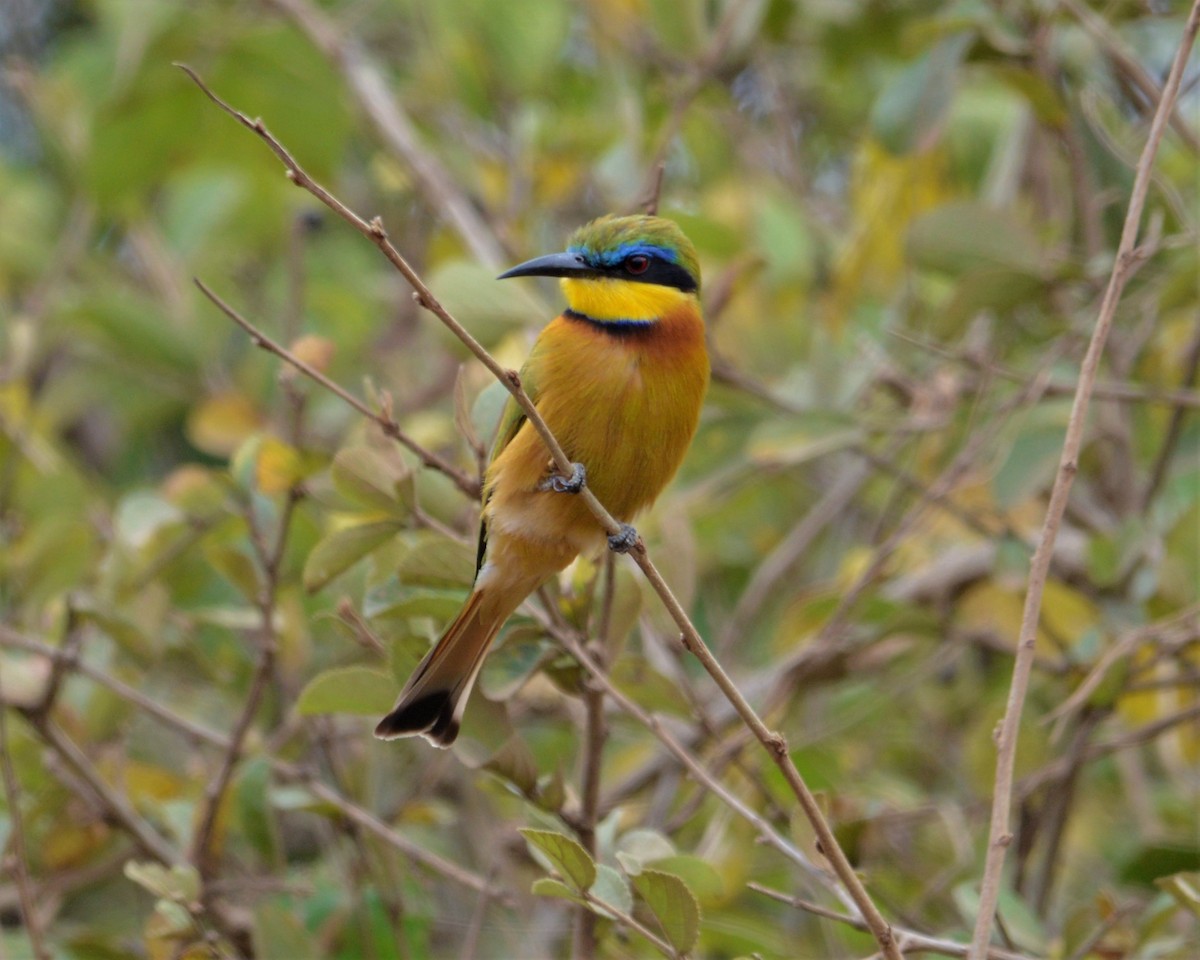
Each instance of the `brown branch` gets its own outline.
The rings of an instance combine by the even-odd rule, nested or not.
[[[629,552],[682,632],[683,644],[697,657],[737,712],[775,762],[814,829],[835,873],[870,927],[887,960],[901,960],[889,926],[872,901],[836,839],[816,801],[791,759],[783,736],[769,730],[713,656],[691,620],[651,560],[640,537]],[[217,97],[189,67],[179,65],[214,103],[259,137],[284,164],[292,182],[310,192],[374,243],[411,285],[418,303],[439,318],[504,385],[544,443],[558,471],[565,477],[573,472],[572,464],[521,385],[518,373],[505,368],[443,307],[409,263],[391,243],[379,217],[367,223],[315,181],[298,164],[260,120],[252,120]],[[610,535],[621,533],[622,527],[586,486],[577,494],[603,528]]]
[[[312,773],[297,765],[271,756],[268,761],[274,772],[284,780],[302,784],[320,800],[334,808],[342,815],[411,859],[461,885],[477,891],[488,889],[488,884],[483,878],[435,854],[421,848],[366,810],[315,778]],[[73,661],[72,670],[89,678],[178,732],[194,743],[207,745],[222,751],[229,750],[229,737],[180,715],[145,696],[141,691],[106,673],[83,660]],[[27,637],[0,623],[0,646],[21,650],[45,657],[53,662],[60,659],[61,650],[33,638]]]
[[[829,909],[800,897],[792,896],[752,881],[746,884],[749,889],[766,896],[775,901],[789,905],[821,917],[845,924],[863,932],[869,932],[864,923],[858,918]],[[904,953],[933,953],[945,956],[958,957],[966,956],[969,946],[952,941],[928,936],[915,931],[897,928],[896,934]],[[987,954],[988,960],[1031,960],[1027,955],[992,947]]]
[[[423,464],[444,474],[451,479],[462,492],[476,500],[480,494],[480,485],[439,455],[425,448],[410,438],[388,412],[376,413],[349,392],[266,335],[223,300],[202,281],[196,277],[193,281],[200,291],[230,319],[248,333],[253,344],[283,360],[348,404],[357,411],[378,425],[384,434],[394,439],[417,456]]]
[[[171,866],[185,862],[179,852],[144,819],[140,816],[123,795],[108,784],[83,752],[51,719],[29,718],[39,736],[65,763],[76,776],[88,787],[108,816],[133,838],[145,853],[164,865]]]
[[[46,946],[36,899],[29,874],[20,784],[12,764],[8,726],[8,704],[4,701],[0,690],[0,771],[2,771],[5,801],[10,827],[10,840],[12,849],[7,866],[11,867],[18,893],[21,919],[34,957],[38,960],[50,960],[51,955]]]
[[[604,690],[591,679],[584,684],[583,699],[585,712],[580,807],[577,828],[580,843],[594,859],[597,855],[595,830],[598,819],[603,753],[608,731],[604,713]],[[609,635],[615,590],[615,570],[614,553],[606,553],[603,566],[598,568],[597,576],[603,576],[603,590],[598,616],[585,651],[599,670],[607,669]],[[596,953],[596,915],[591,909],[581,908],[577,914],[572,951],[573,960],[591,960]]]
[[[294,488],[289,491],[279,518],[275,544],[268,548],[255,518],[252,501],[246,504],[246,518],[251,540],[263,578],[260,596],[255,599],[259,609],[260,623],[257,639],[259,654],[245,702],[231,732],[218,774],[207,783],[201,808],[200,822],[194,834],[189,857],[205,881],[215,873],[216,859],[212,846],[217,816],[223,798],[242,755],[245,741],[274,672],[277,641],[275,621],[280,568],[295,508],[300,498],[299,490]]]
[[[1042,723],[1056,722],[1069,715],[1081,707],[1101,684],[1111,666],[1120,659],[1129,655],[1141,645],[1186,624],[1195,617],[1200,616],[1200,603],[1194,603],[1163,620],[1139,627],[1122,637],[1105,651],[1094,664],[1085,678],[1065,701],[1043,718]]]
[[[1200,410],[1200,391],[1185,389],[1164,390],[1129,382],[1097,380],[1092,391],[1092,399],[1134,403],[1149,403]],[[1026,375],[969,353],[955,351],[900,330],[891,329],[888,334],[920,348],[974,368],[981,372],[1014,382],[1023,384],[1029,382]],[[1079,383],[1067,383],[1051,380],[1045,384],[1044,391],[1047,396],[1075,396]]]
[[[654,171],[649,191],[638,204],[647,215],[653,216],[657,214],[659,206],[665,170],[665,162],[659,162]]]
[[[1162,93],[1153,79],[1129,51],[1123,41],[1104,18],[1095,13],[1078,0],[1059,0],[1062,4],[1098,42],[1119,72],[1133,84],[1145,98],[1148,107],[1160,103]],[[1181,139],[1193,153],[1200,153],[1200,140],[1173,105],[1169,113],[1169,122]]]
[[[998,752],[987,853],[970,958],[980,960],[986,955],[1001,884],[1003,866],[1011,836],[1009,826],[1017,736],[1031,672],[1042,598],[1056,539],[1078,464],[1087,410],[1101,357],[1125,284],[1144,255],[1136,246],[1153,163],[1178,92],[1185,66],[1200,23],[1200,0],[1194,0],[1182,39],[1156,111],[1147,142],[1140,157],[1116,257],[1081,370],[1059,464],[1038,545],[1031,564],[1008,701],[997,737]]]
[[[589,891],[584,891],[583,896],[589,903],[611,914],[616,920],[642,936],[665,956],[669,958],[683,958],[687,955],[677,953],[672,946],[635,918],[616,907],[594,896]]]
[[[476,960],[479,946],[482,937],[488,906],[492,899],[491,882],[493,878],[489,877],[489,887],[479,893],[459,951],[459,960]]]

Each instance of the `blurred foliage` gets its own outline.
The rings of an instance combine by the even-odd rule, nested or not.
[[[0,152],[0,667],[26,852],[53,957],[199,957],[251,948],[261,957],[449,957],[567,956],[579,901],[596,908],[598,957],[657,955],[613,910],[695,957],[865,956],[870,937],[748,890],[747,881],[834,905],[830,896],[677,767],[632,716],[609,709],[594,857],[577,840],[585,747],[581,672],[534,616],[515,616],[490,659],[454,752],[374,740],[369,726],[466,593],[477,505],[333,397],[261,353],[190,286],[196,275],[350,391],[390,406],[408,434],[474,475],[471,433],[487,442],[502,396],[366,242],[292,186],[262,144],[209,104],[172,62],[189,62],[224,99],[265,122],[308,170],[364,216],[376,215],[440,297],[502,361],[516,365],[559,300],[556,289],[497,284],[410,162],[390,150],[338,64],[315,47],[283,2],[21,1],[7,9]],[[1161,83],[1180,37],[1183,4],[1096,4],[1106,42],[1057,3],[845,0],[323,0],[318,9],[367,50],[427,152],[512,262],[557,248],[579,222],[638,205],[655,155],[667,162],[662,210],[682,223],[702,257],[717,376],[695,445],[676,484],[640,525],[663,572],[740,684],[780,730],[886,915],[960,941],[972,927],[995,761],[991,732],[1004,708],[1028,562],[1061,446],[1075,374],[1110,266],[1150,111],[1121,57]],[[1000,914],[1014,950],[1051,957],[1185,957],[1197,939],[1197,585],[1200,580],[1200,420],[1196,411],[1198,189],[1194,132],[1165,136],[1146,213],[1156,251],[1134,277],[1119,310],[1044,608],[1017,769],[1016,835]],[[739,731],[636,572],[619,563],[607,641],[614,683],[685,742],[746,803],[813,858],[815,841],[762,750],[728,751]],[[72,647],[89,669],[130,685],[136,701],[69,667],[50,718],[114,794],[180,858],[161,864],[47,738],[42,705],[53,671],[15,637]],[[267,688],[213,826],[214,866],[202,877],[186,856],[267,645]],[[555,619],[585,631],[598,624],[595,564],[583,559],[550,588]],[[376,816],[406,843],[496,883],[487,899],[347,814],[345,803]],[[31,956],[11,872],[0,885],[2,955]],[[802,551],[788,545],[815,502],[846,489]],[[15,853],[11,795],[0,815],[0,843]],[[218,736],[187,736],[148,703]],[[1078,690],[1081,703],[1053,726],[1042,722]],[[1196,118],[1195,67],[1179,112]]]

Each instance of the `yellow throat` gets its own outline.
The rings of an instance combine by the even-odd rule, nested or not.
[[[695,294],[664,285],[607,278],[565,278],[560,281],[569,308],[595,321],[604,322],[628,321],[643,322],[655,321],[687,302],[696,303]]]

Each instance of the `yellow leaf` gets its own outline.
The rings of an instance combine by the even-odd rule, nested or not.
[[[263,492],[269,494],[285,492],[293,487],[302,478],[304,470],[303,458],[295,448],[274,437],[266,436],[259,445],[255,468],[256,486]]]
[[[111,830],[102,823],[95,821],[90,823],[58,823],[41,844],[41,860],[43,868],[50,871],[65,869],[87,863],[107,841]]]
[[[185,781],[163,768],[129,759],[123,766],[126,792],[129,798],[136,803],[145,800],[159,802],[175,799],[181,796],[184,791]]]
[[[188,440],[198,449],[215,456],[229,456],[250,436],[260,429],[263,421],[261,415],[248,398],[242,394],[230,391],[206,399],[189,414],[186,426]]]
[[[846,589],[852,586],[866,569],[875,555],[875,551],[865,545],[847,550],[838,570],[836,578],[837,586],[841,589]]]
[[[1041,615],[1042,623],[1070,645],[1089,629],[1099,625],[1101,618],[1099,610],[1087,597],[1059,581],[1051,579],[1045,583]]]
[[[957,622],[962,629],[987,632],[995,637],[1001,646],[1014,651],[1019,634],[1024,602],[1024,584],[1016,589],[1008,589],[992,581],[984,581],[966,590],[957,604]],[[1058,650],[1044,630],[1038,629],[1035,647],[1039,653],[1058,658]]]
[[[887,291],[898,277],[905,264],[905,242],[909,225],[917,216],[947,200],[950,195],[945,174],[946,158],[939,149],[894,156],[876,142],[867,140],[855,160],[851,194],[854,215],[849,237],[835,264],[832,284],[824,306],[825,321],[834,332],[840,331],[853,306],[865,296]]]

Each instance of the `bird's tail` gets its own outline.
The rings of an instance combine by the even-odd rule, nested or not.
[[[523,598],[523,593],[512,604],[489,602],[484,590],[477,588],[434,647],[418,666],[401,692],[394,708],[375,728],[375,735],[383,739],[420,735],[436,747],[447,748],[456,740],[467,700],[492,640],[504,622]]]

